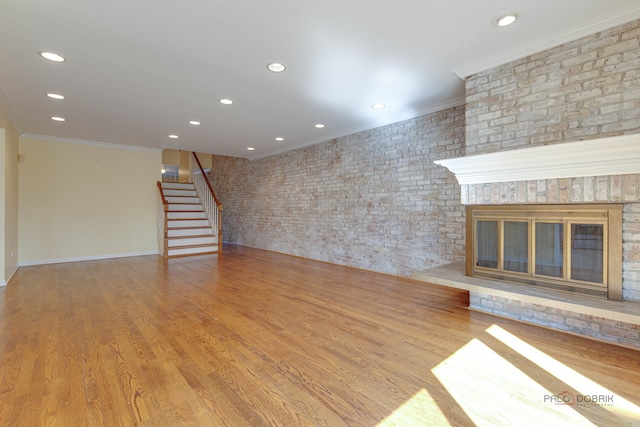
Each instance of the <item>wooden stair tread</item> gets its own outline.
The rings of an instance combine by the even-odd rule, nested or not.
[[[168,218],[168,221],[197,221],[195,220],[202,221],[208,221],[208,219],[206,218],[191,217],[189,218]],[[188,210],[187,212],[189,212]]]
[[[194,202],[168,202],[168,204],[173,205],[202,205],[202,203]],[[169,197],[180,197],[178,196],[166,196]]]
[[[168,227],[168,230],[176,231],[179,230],[192,230],[199,229],[212,228],[211,226],[207,225],[203,226],[199,226],[179,227]]]

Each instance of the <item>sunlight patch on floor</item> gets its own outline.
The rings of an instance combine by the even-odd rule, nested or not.
[[[414,426],[419,426],[450,427],[451,425],[436,403],[426,389],[422,389],[386,418],[377,425],[377,427]]]
[[[572,404],[579,404],[582,395],[583,403],[597,405],[624,419],[636,421],[640,424],[640,407],[618,395],[553,358],[500,327],[494,324],[485,331],[546,371],[571,387],[580,394],[574,394]],[[561,391],[556,389],[556,393]]]
[[[433,373],[468,416],[477,426],[524,426],[538,427],[542,425],[555,426],[591,426],[595,425],[568,405],[543,404],[543,396],[551,393],[478,339],[474,339],[432,369]]]

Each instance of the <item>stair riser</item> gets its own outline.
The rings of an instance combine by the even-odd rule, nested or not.
[[[209,227],[205,227],[201,228],[182,230],[174,230],[168,229],[168,237],[180,237],[189,236],[204,235],[209,234],[213,235],[213,230]]]
[[[197,197],[186,197],[166,196],[165,194],[165,199],[167,200],[169,204],[177,203],[181,204],[186,203],[191,203],[197,205],[201,204],[200,203],[200,199]]]
[[[191,248],[175,249],[169,249],[168,254],[169,257],[187,255],[194,255],[203,253],[218,252],[218,246],[208,246],[206,247]]]
[[[163,191],[165,189],[175,189],[190,190],[194,190],[194,185],[191,183],[165,183],[167,182],[163,183],[162,184]]]
[[[169,210],[172,211],[202,211],[202,206],[198,204],[169,204]]]
[[[200,220],[196,219],[191,220],[168,220],[168,228],[183,227],[209,227],[209,221],[205,219]]]
[[[184,246],[195,245],[202,245],[209,244],[213,245],[217,243],[215,237],[211,236],[212,237],[203,237],[185,238],[171,239],[171,237],[168,241],[168,247]]]
[[[169,220],[174,219],[206,219],[205,214],[204,212],[171,212],[171,211],[167,213],[167,215]]]
[[[165,197],[174,196],[182,196],[193,197],[197,197],[197,193],[194,189],[194,191],[182,190],[178,190],[166,189],[168,190],[163,190]]]

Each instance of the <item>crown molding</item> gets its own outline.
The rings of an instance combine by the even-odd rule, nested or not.
[[[625,135],[514,150],[434,161],[454,173],[460,185],[502,182],[507,182],[563,178],[632,174],[640,174],[640,134]]]
[[[62,142],[77,144],[91,145],[119,149],[137,151],[162,152],[162,149],[127,145],[110,143],[77,139],[34,134],[27,133],[20,136],[25,138],[40,139]]]
[[[0,87],[0,107],[13,127],[16,132],[19,136],[22,134],[22,130],[16,118],[14,113],[6,99],[5,94]]]
[[[640,19],[640,4],[639,4],[612,15],[607,15],[598,20],[587,23],[578,28],[558,34],[551,35],[545,38],[536,40],[526,44],[520,48],[511,51],[457,67],[451,70],[462,79],[486,70],[550,49],[575,40],[595,34],[602,31]]]

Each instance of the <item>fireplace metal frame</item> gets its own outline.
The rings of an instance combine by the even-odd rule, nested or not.
[[[556,205],[552,204],[540,205],[530,205],[469,205],[466,209],[466,275],[470,276],[508,282],[514,284],[541,287],[562,291],[606,298],[614,300],[622,300],[622,204],[586,204]],[[527,274],[475,267],[476,252],[475,231],[476,219],[498,218],[529,220],[543,220],[556,219],[599,222],[605,224],[605,233],[604,237],[606,245],[604,253],[605,263],[604,270],[606,286],[590,284],[574,280],[560,280]],[[531,246],[528,253],[532,253]],[[502,246],[502,240],[498,244]]]

